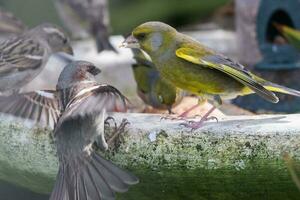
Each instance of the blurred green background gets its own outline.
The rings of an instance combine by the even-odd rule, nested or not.
[[[213,13],[215,9],[225,4],[228,0],[211,0],[207,1],[199,0],[167,0],[169,1],[161,0],[110,0],[110,10],[111,22],[113,34],[124,34],[129,33],[132,28],[143,22],[153,20],[157,20],[165,22],[177,27],[183,25],[196,23],[205,20]],[[53,4],[53,0],[0,0],[0,5],[5,8],[13,12],[18,17],[30,26],[33,26],[46,21],[55,23],[61,25]]]

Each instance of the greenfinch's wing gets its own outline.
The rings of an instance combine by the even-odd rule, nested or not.
[[[176,54],[178,57],[190,62],[196,64],[218,70],[230,76],[244,85],[248,87],[262,97],[271,102],[276,103],[279,101],[276,95],[272,92],[267,90],[252,77],[250,72],[245,69],[242,65],[222,55],[216,54],[212,54],[204,55],[195,47],[184,47],[176,50]]]

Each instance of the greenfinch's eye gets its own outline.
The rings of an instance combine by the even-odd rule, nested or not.
[[[140,33],[135,37],[139,40],[141,40],[145,39],[146,35],[145,33]]]

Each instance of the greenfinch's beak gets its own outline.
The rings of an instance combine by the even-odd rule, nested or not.
[[[129,48],[140,48],[140,46],[138,40],[132,35],[131,35],[125,39],[120,46],[120,47]]]
[[[62,52],[63,52],[70,55],[74,55],[74,53],[72,47],[70,45],[66,45],[62,48]]]

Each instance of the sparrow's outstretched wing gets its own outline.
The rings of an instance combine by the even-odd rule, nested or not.
[[[37,92],[32,92],[20,94],[16,94],[8,96],[0,96],[0,113],[9,114],[16,117],[24,119],[29,120],[40,126],[45,127],[49,127],[53,129],[60,115],[60,111],[57,100],[55,97],[55,91],[35,91]]]
[[[102,112],[104,110],[108,112],[122,112],[126,111],[126,101],[127,101],[126,97],[121,94],[117,89],[111,86],[103,84],[104,85],[96,85],[86,88],[82,90],[71,100],[69,102],[62,116],[60,121],[64,121],[70,118],[75,118],[79,116],[84,117],[84,116]]]

